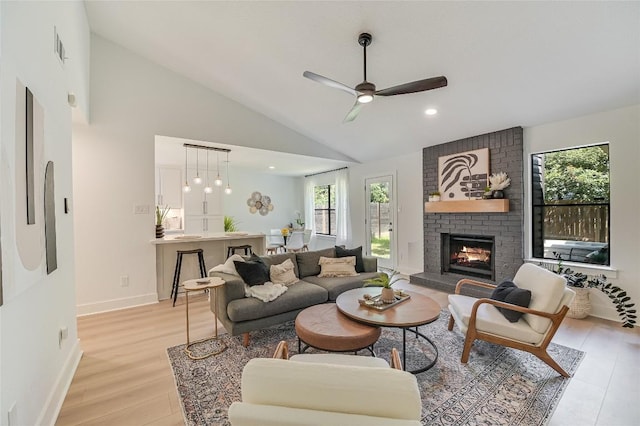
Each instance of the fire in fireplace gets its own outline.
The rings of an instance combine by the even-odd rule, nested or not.
[[[451,272],[476,277],[486,278],[494,280],[494,261],[493,257],[494,237],[490,236],[462,235],[456,234],[441,233],[441,239],[442,247],[441,251],[442,255],[441,267],[442,273]]]

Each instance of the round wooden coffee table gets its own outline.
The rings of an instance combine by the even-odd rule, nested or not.
[[[403,329],[403,367],[406,371],[406,331],[416,334],[416,338],[421,338],[430,345],[434,353],[433,358],[427,365],[408,372],[416,374],[428,370],[434,366],[438,357],[438,351],[436,345],[422,333],[418,331],[418,327],[437,321],[441,309],[438,303],[429,297],[412,291],[402,290],[411,297],[387,309],[381,311],[368,307],[360,305],[359,299],[363,299],[365,294],[374,295],[379,293],[380,289],[368,287],[349,290],[339,295],[336,300],[337,309],[346,316],[361,323],[385,327],[394,327]]]
[[[305,309],[298,314],[295,321],[295,328],[298,339],[298,352],[302,353],[307,349],[300,346],[302,341],[308,346],[327,351],[336,352],[356,352],[367,347],[375,357],[373,346],[380,336],[381,332],[379,327],[356,322],[338,312],[334,303],[324,303],[326,304],[315,305]]]

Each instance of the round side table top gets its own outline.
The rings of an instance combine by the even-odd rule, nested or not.
[[[221,286],[225,284],[224,280],[218,277],[210,277],[206,278],[200,278],[188,280],[184,281],[183,286],[186,291],[194,291],[203,290],[209,288],[215,288]]]
[[[359,299],[363,299],[365,294],[376,295],[380,293],[381,289],[373,287],[359,288],[347,291],[339,295],[336,300],[336,305],[339,311],[351,318],[365,323],[389,327],[413,327],[430,323],[436,320],[439,316],[441,308],[439,304],[429,297],[412,291],[403,290],[403,292],[412,296],[407,300],[402,302],[388,309],[381,311],[360,305]]]

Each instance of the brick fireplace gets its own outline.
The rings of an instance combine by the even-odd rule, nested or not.
[[[424,246],[424,272],[412,275],[410,281],[413,283],[448,292],[453,292],[457,281],[465,277],[490,282],[498,283],[507,278],[512,278],[523,261],[523,216],[523,129],[517,127],[425,148],[423,150],[423,201],[427,202],[429,193],[438,189],[438,157],[489,147],[490,165],[490,173],[505,171],[511,179],[511,184],[505,191],[505,196],[509,201],[509,211],[498,213],[486,212],[464,213],[424,213],[423,220]],[[464,245],[457,240],[460,236],[468,239],[470,244]],[[449,253],[452,244],[450,236],[455,236],[453,241],[454,251]],[[489,247],[490,242],[490,255],[483,251]],[[478,247],[473,247],[475,239]]]

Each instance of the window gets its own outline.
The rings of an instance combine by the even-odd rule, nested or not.
[[[335,200],[335,184],[328,185],[316,186],[314,188],[315,227],[316,234],[332,235],[336,235],[336,223]]]
[[[567,261],[606,265],[610,265],[610,236],[609,223],[610,219],[609,144],[569,149],[532,155],[532,227],[533,257],[551,259],[557,258]]]

